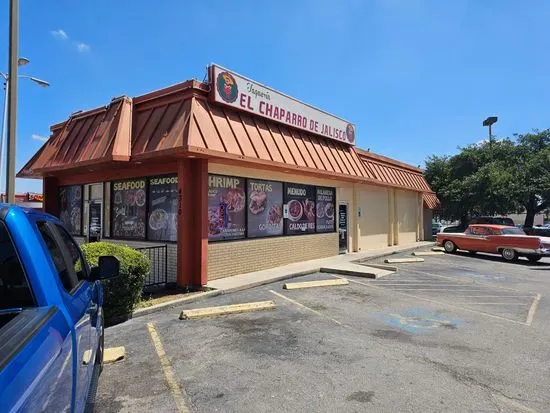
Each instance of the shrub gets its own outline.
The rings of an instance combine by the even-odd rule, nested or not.
[[[105,242],[95,242],[82,245],[83,252],[90,266],[97,266],[99,257],[105,255],[115,255],[120,261],[120,273],[119,277],[109,280],[102,281],[104,288],[104,308],[105,320],[107,325],[128,319],[131,315],[135,306],[139,300],[143,289],[146,276],[149,274],[151,266],[150,261],[144,254],[129,247]]]

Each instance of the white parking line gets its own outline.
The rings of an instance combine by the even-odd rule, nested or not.
[[[525,303],[477,303],[474,301],[466,301],[461,303],[459,302],[455,304],[464,304],[471,305],[469,304],[476,305],[523,305],[524,307]]]
[[[482,311],[474,310],[461,306],[443,302],[412,294],[406,293],[392,289],[377,286],[372,283],[366,283],[354,280],[347,278],[352,283],[363,285],[372,288],[379,290],[385,291],[389,291],[408,297],[413,298],[432,303],[458,309],[464,311],[481,315],[495,319],[508,322],[515,324],[526,326],[526,323],[488,313]],[[331,275],[337,278],[341,278],[336,275]]]
[[[532,323],[535,314],[539,303],[541,298],[541,294],[537,294],[529,310],[527,318],[525,323],[530,326]]]

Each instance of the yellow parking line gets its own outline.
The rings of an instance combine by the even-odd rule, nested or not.
[[[537,294],[533,301],[533,302],[529,310],[527,318],[525,323],[530,326],[531,325],[538,306],[539,302],[541,298],[541,294]]]
[[[337,320],[324,314],[305,305],[284,295],[272,290],[269,290],[270,292],[279,297],[299,307],[309,311],[315,314],[334,322],[335,323],[343,327],[348,328],[350,327]]]
[[[175,401],[177,409],[179,413],[191,413],[185,402],[182,392],[177,382],[171,365],[169,361],[159,336],[153,324],[148,322],[147,326],[154,346],[162,367],[166,381]]]

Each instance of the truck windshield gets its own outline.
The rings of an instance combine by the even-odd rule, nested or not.
[[[0,315],[3,310],[15,309],[33,306],[35,305],[32,293],[26,278],[25,273],[20,261],[13,243],[4,222],[0,221]]]

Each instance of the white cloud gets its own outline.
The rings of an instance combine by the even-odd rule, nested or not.
[[[90,50],[90,45],[89,45],[85,43],[77,43],[76,46],[77,50],[82,53],[91,51]]]
[[[42,142],[45,142],[50,138],[46,137],[36,134],[32,134],[31,137],[34,140]]]
[[[69,37],[65,31],[61,29],[57,29],[59,30],[53,30],[50,32],[53,37],[60,40],[67,40]]]

